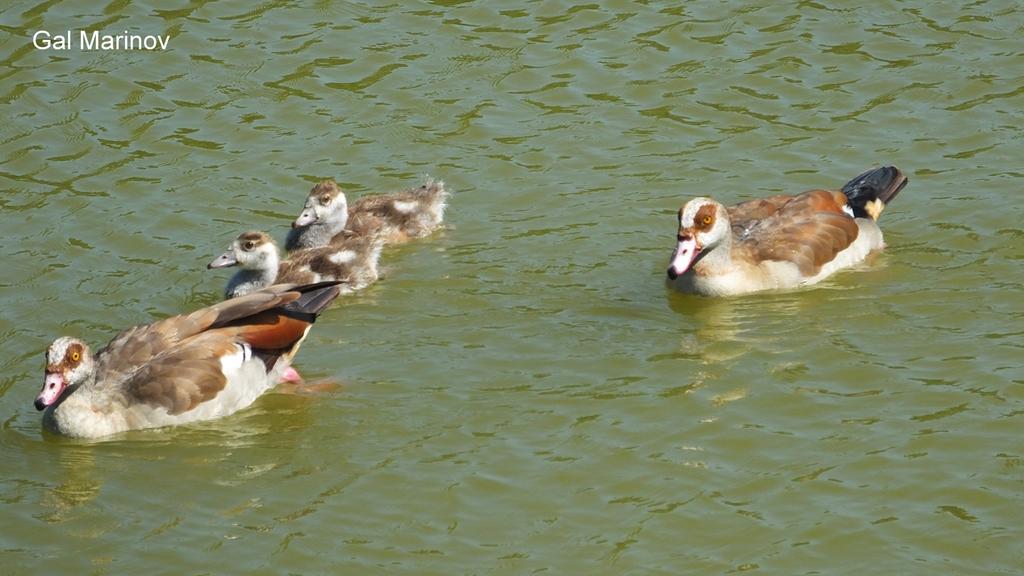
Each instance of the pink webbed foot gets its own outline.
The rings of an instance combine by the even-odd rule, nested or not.
[[[281,382],[288,382],[297,384],[302,381],[302,377],[293,367],[289,366],[282,374],[280,378]]]

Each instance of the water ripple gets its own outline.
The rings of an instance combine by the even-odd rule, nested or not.
[[[913,2],[896,6],[550,3],[521,8],[445,0],[419,5],[266,2],[243,9],[206,4],[160,10],[117,1],[93,13],[53,2],[0,10],[0,203],[5,229],[4,256],[0,446],[12,456],[0,484],[3,521],[25,528],[5,538],[3,564],[16,574],[35,570],[42,557],[52,572],[80,571],[82,561],[134,572],[161,561],[193,573],[227,562],[243,573],[265,571],[268,562],[311,573],[343,563],[351,571],[390,571],[616,573],[673,572],[682,560],[693,571],[835,572],[976,571],[979,554],[992,573],[1015,573],[1020,559],[998,542],[1014,525],[1022,456],[1013,449],[1020,417],[1022,209],[1012,193],[1020,183],[1018,7],[993,1],[964,6]],[[299,358],[305,374],[341,382],[326,392],[267,395],[252,409],[215,423],[81,444],[42,435],[31,399],[39,387],[39,355],[55,334],[72,333],[101,346],[120,328],[215,302],[223,283],[203,267],[240,229],[263,228],[282,238],[312,181],[333,177],[352,193],[400,189],[426,171],[455,189],[444,234],[384,252],[387,275],[375,288],[328,311],[310,334]],[[675,235],[674,211],[688,196],[713,195],[725,201],[830,186],[884,161],[904,167],[913,181],[883,216],[887,251],[815,289],[720,301],[688,297],[665,290],[662,270]],[[162,53],[41,53],[26,40],[36,28],[125,27],[172,35],[172,49]]]

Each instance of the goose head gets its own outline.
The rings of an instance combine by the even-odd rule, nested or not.
[[[678,213],[677,245],[672,255],[667,272],[669,279],[674,279],[685,273],[712,250],[730,238],[731,231],[728,215],[723,205],[709,198],[702,198],[691,199],[681,207]]]
[[[234,240],[227,251],[210,262],[207,267],[210,269],[237,266],[247,270],[265,270],[272,269],[276,271],[279,259],[277,246],[268,234],[258,231],[249,231],[241,234]]]
[[[87,345],[78,339],[70,337],[60,337],[51,344],[46,353],[46,366],[43,386],[35,401],[35,407],[40,411],[58,402],[69,388],[85,381],[94,373],[95,367],[92,355]]]
[[[332,233],[339,232],[345,228],[348,218],[348,209],[346,196],[339,186],[332,180],[325,180],[312,188],[308,196],[303,210],[298,217],[292,224],[292,228],[300,228],[316,224],[330,227]]]

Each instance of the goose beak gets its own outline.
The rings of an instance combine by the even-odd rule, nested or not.
[[[702,248],[693,236],[686,236],[680,235],[678,238],[678,244],[671,258],[667,272],[669,279],[674,280],[689,270],[701,252]]]
[[[208,264],[207,268],[211,269],[228,267],[237,265],[238,263],[232,251],[230,250],[216,258]]]
[[[45,377],[43,387],[35,400],[34,404],[37,410],[41,411],[53,404],[60,398],[67,386],[63,373],[47,371]]]
[[[317,221],[317,217],[315,211],[310,208],[304,210],[292,224],[292,228],[297,228],[310,225]]]

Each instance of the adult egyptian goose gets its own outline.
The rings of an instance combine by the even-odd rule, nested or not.
[[[319,248],[302,249],[291,252],[285,260],[280,259],[278,247],[271,237],[264,232],[252,231],[243,233],[234,240],[226,252],[209,263],[208,269],[236,266],[241,268],[229,281],[225,291],[225,298],[234,298],[277,283],[293,283],[302,284],[330,280],[341,281],[340,291],[344,294],[364,288],[378,279],[378,263],[384,240],[382,231],[378,230],[367,235],[340,235],[330,245]]]
[[[124,330],[94,356],[87,345],[76,338],[60,337],[47,350],[44,384],[34,404],[43,414],[45,427],[71,437],[96,438],[129,430],[167,426],[225,416],[248,406],[261,394],[275,385],[286,371],[318,314],[340,293],[337,281],[300,286],[280,285],[192,312]]]
[[[302,212],[293,223],[284,247],[289,251],[304,248],[323,247],[339,234],[362,235],[377,229],[383,229],[387,243],[397,243],[429,235],[441,225],[449,194],[442,181],[429,179],[423,185],[400,192],[362,196],[350,207],[345,194],[333,180],[326,180],[315,185],[309,193]]]
[[[783,289],[816,283],[838,270],[854,265],[864,259],[868,253],[883,246],[883,237],[877,221],[884,208],[907,184],[908,178],[895,166],[887,166],[866,171],[846,184],[841,191],[813,190],[792,196],[782,195],[744,202],[728,208],[709,198],[695,198],[685,203],[678,212],[677,246],[671,257],[668,273],[669,284],[682,291],[711,296],[732,295],[768,289]]]

